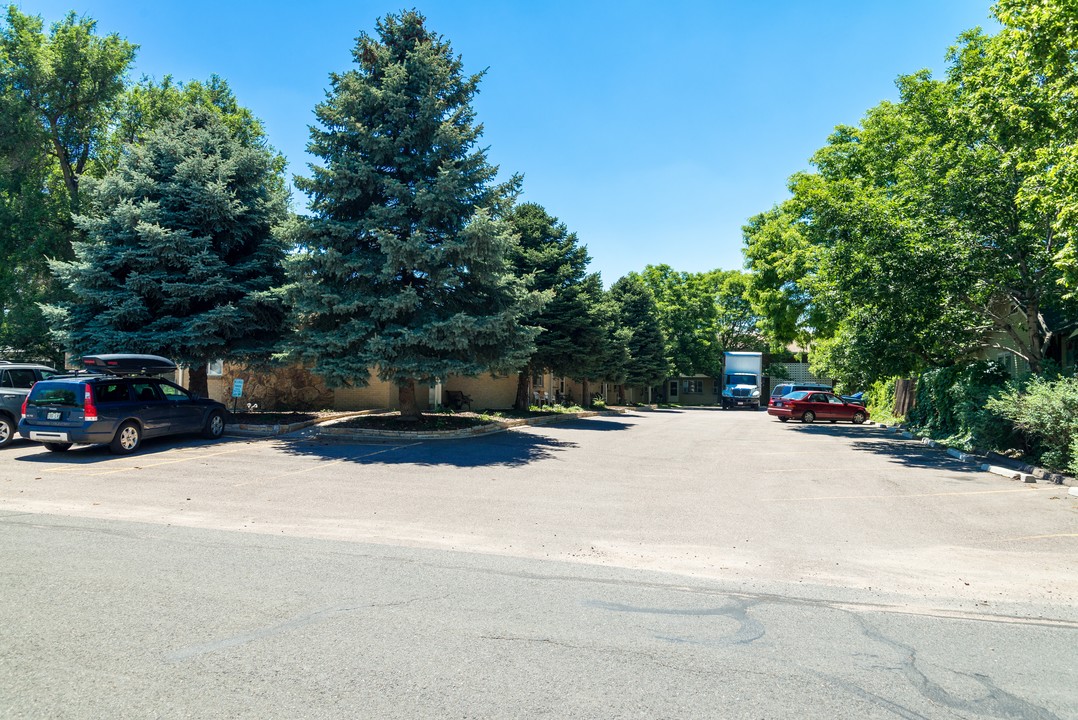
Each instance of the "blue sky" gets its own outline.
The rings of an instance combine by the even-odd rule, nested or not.
[[[289,159],[291,174],[307,174],[306,142],[315,104],[323,100],[330,72],[348,70],[355,39],[362,30],[373,34],[375,19],[413,5],[427,16],[429,27],[449,39],[468,72],[488,70],[475,105],[491,160],[504,172],[524,174],[524,200],[538,202],[580,236],[607,285],[628,272],[659,262],[690,272],[743,267],[741,225],[786,197],[786,178],[808,167],[808,160],[837,124],[855,124],[872,105],[895,97],[894,78],[926,67],[940,74],[947,49],[962,31],[978,26],[994,29],[989,0],[782,0],[512,2],[439,0],[398,5],[375,2],[204,0],[15,0],[22,10],[55,22],[69,10],[97,19],[99,34],[115,32],[140,46],[133,75],[204,80],[213,72],[227,79],[240,101],[264,121],[272,144]]]

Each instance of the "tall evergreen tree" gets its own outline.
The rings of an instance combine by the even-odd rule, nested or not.
[[[543,328],[534,353],[519,374],[516,402],[518,410],[529,406],[529,382],[534,373],[546,369],[559,376],[580,376],[584,356],[593,351],[599,339],[599,328],[591,322],[589,302],[595,302],[583,284],[587,276],[588,255],[586,247],[580,244],[576,235],[538,204],[525,203],[515,207],[508,217],[520,239],[514,257],[514,264],[518,275],[532,278],[532,289],[549,294],[549,300],[538,314],[529,318],[530,322]]]
[[[46,309],[60,329],[64,344],[74,352],[108,351],[145,352],[167,355],[191,368],[191,390],[206,394],[206,362],[216,358],[248,360],[268,357],[284,323],[285,308],[277,290],[283,283],[283,245],[273,230],[287,214],[287,199],[274,177],[274,156],[264,149],[249,147],[233,136],[216,111],[192,106],[148,136],[143,144],[130,146],[116,169],[102,180],[88,185],[93,213],[76,219],[88,239],[76,244],[76,261],[55,263],[57,274],[66,282],[78,301]]]
[[[660,325],[657,305],[653,295],[638,275],[628,275],[616,281],[608,292],[617,310],[618,325],[630,331],[627,346],[629,356],[624,368],[624,382],[629,385],[650,387],[661,383],[669,374],[669,365],[665,356],[665,341]]]
[[[496,171],[477,144],[482,132],[471,105],[482,75],[466,76],[448,41],[426,29],[423,15],[412,11],[386,17],[377,23],[378,38],[362,33],[353,52],[356,67],[342,74],[333,74],[327,100],[315,109],[321,127],[312,128],[309,152],[323,159],[324,166],[312,166],[313,176],[295,180],[311,197],[312,216],[299,224],[290,291],[298,330],[286,355],[309,360],[330,385],[367,384],[372,370],[397,385],[402,419],[418,419],[415,385],[454,375],[517,371],[530,358],[538,330],[524,320],[539,301],[514,274],[508,260],[516,240],[505,216],[520,180],[495,184]]]

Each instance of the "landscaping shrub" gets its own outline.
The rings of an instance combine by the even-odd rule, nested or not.
[[[967,450],[978,448],[1003,451],[1022,446],[1022,441],[1010,419],[987,409],[987,403],[990,398],[1002,395],[1007,389],[1010,378],[1005,368],[999,364],[987,361],[936,369],[923,373],[918,380],[915,405],[906,418],[912,426],[928,436]]]
[[[863,399],[871,417],[879,421],[885,421],[895,417],[894,411],[896,384],[897,378],[880,379],[873,383],[864,393]]]
[[[999,396],[989,399],[987,406],[990,411],[1009,420],[1029,437],[1032,452],[1037,460],[1048,468],[1078,475],[1078,378],[1068,377],[1051,380],[1040,377],[1035,377],[1024,383],[1012,383]]]

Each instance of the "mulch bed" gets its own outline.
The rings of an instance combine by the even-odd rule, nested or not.
[[[404,432],[420,432],[465,429],[489,424],[490,420],[476,414],[464,413],[452,414],[423,414],[419,420],[410,421],[402,420],[398,412],[379,415],[369,415],[350,418],[333,424],[332,428],[350,428]]]
[[[285,425],[313,420],[333,414],[326,412],[240,412],[229,414],[228,422],[235,424],[264,425]]]

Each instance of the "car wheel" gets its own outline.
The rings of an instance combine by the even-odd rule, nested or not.
[[[60,443],[48,442],[43,444],[47,450],[51,452],[65,452],[71,447],[71,443]]]
[[[219,438],[223,435],[225,427],[225,421],[223,413],[219,411],[214,411],[208,417],[202,433],[204,437],[211,439],[215,439]]]
[[[0,415],[0,447],[5,447],[13,441],[15,434],[15,427],[12,421],[6,417]]]
[[[865,413],[858,411],[853,416],[851,421],[855,424],[863,424],[867,418]]]
[[[805,412],[800,419],[805,423],[812,423],[817,418],[814,412],[810,410]]]
[[[788,419],[787,417],[780,417],[778,418],[780,422],[785,423],[789,420]]]
[[[110,448],[113,453],[120,454],[129,454],[133,452],[138,448],[141,441],[141,430],[137,423],[129,421],[121,425],[111,443]]]

